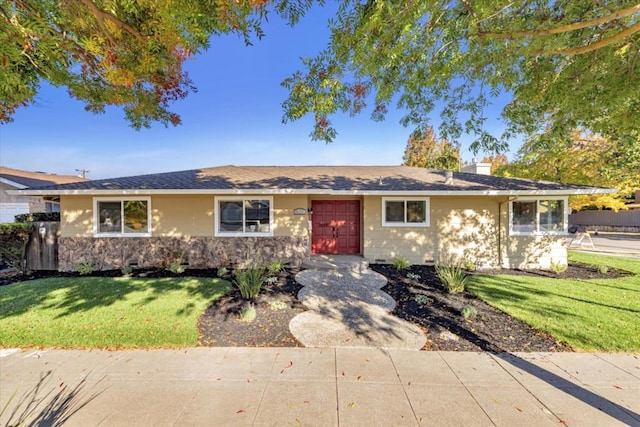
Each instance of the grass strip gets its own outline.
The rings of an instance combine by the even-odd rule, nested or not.
[[[502,275],[493,276],[483,275],[475,275],[469,278],[467,289],[491,305],[522,321],[546,333],[580,351],[640,351],[640,260],[636,259],[570,252],[570,260],[595,266],[606,266],[630,272],[630,275],[613,279],[571,279]]]
[[[231,288],[229,282],[216,278],[134,278],[80,277],[76,278],[55,278],[27,281],[0,287],[0,347],[115,348],[167,348],[197,345],[197,319],[211,301],[224,295]]]

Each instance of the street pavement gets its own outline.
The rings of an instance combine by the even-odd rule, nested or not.
[[[640,257],[640,233],[630,233],[626,234],[618,233],[598,233],[598,235],[590,231],[589,235],[593,243],[593,247],[585,244],[581,245],[574,244],[567,247],[574,250],[582,250],[587,252],[591,252],[615,255],[635,257]],[[572,236],[567,239],[567,245],[569,245],[575,236]]]
[[[87,426],[261,426],[265,425],[362,426],[640,426],[640,354],[572,353],[532,353],[506,354],[339,348],[189,348],[170,350],[0,350],[0,410],[8,401],[8,407],[0,417],[0,424]]]

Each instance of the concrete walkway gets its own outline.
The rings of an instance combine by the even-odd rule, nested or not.
[[[420,327],[390,314],[396,303],[392,297],[380,290],[387,282],[385,277],[368,269],[368,263],[359,257],[337,257],[315,256],[296,277],[296,282],[305,287],[298,292],[298,298],[309,310],[294,317],[289,324],[291,333],[306,347],[367,347],[397,349],[421,349],[427,340]]]
[[[520,354],[502,354],[341,348],[331,349],[305,348],[189,348],[172,350],[132,350],[128,351],[0,350],[0,409],[10,400],[9,406],[0,419],[0,425],[16,424],[23,420],[29,425],[94,426],[260,426],[264,425],[365,426],[614,426],[623,425],[640,426],[640,360],[637,354],[534,353]]]

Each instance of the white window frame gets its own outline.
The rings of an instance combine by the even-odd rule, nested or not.
[[[94,237],[152,237],[152,214],[151,197],[95,197],[93,200],[93,231]],[[147,201],[147,224],[148,232],[140,233],[126,233],[122,232],[118,233],[104,232],[99,232],[99,224],[100,218],[98,208],[98,202],[121,202],[121,208],[122,222],[124,225],[124,204],[123,202],[132,200],[139,201]]]
[[[60,213],[60,202],[48,200],[46,200],[45,203],[45,212],[51,213],[55,213],[56,212]]]
[[[517,236],[550,235],[568,235],[568,217],[569,213],[567,196],[546,196],[544,197],[520,197],[509,202],[509,229],[510,235]],[[539,214],[540,210],[540,202],[548,201],[551,200],[558,200],[563,201],[563,215],[562,230],[552,231],[541,230],[540,223],[540,218]],[[534,231],[520,231],[514,230],[513,217],[513,202],[536,202],[536,213],[535,211],[536,226]]]
[[[217,237],[272,237],[274,234],[274,207],[273,196],[265,196],[255,195],[253,196],[218,196],[214,197],[214,209],[215,213],[214,218],[214,235]],[[235,232],[221,231],[219,221],[221,217],[220,202],[237,201],[242,201],[243,207],[246,200],[265,200],[269,201],[269,232],[243,232],[245,231]],[[243,208],[243,225],[245,221],[245,212]]]
[[[383,227],[430,227],[430,197],[383,197],[381,207],[381,219]],[[395,202],[404,202],[404,222],[386,222],[386,203],[390,201]],[[416,202],[416,201],[425,203],[425,222],[407,222],[407,202]]]

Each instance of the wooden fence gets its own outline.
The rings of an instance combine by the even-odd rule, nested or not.
[[[640,232],[640,210],[631,210],[614,212],[612,211],[582,211],[573,213],[569,215],[569,225],[585,226],[590,229],[597,229],[601,231],[639,232]]]
[[[27,269],[32,270],[58,270],[58,244],[59,222],[33,222],[34,229],[30,235],[26,250],[26,257]]]

